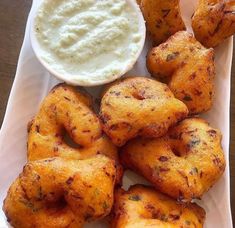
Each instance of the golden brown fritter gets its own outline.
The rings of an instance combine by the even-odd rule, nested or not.
[[[131,78],[127,78],[112,85],[106,91],[101,102],[101,107],[100,118],[103,124],[103,129],[115,145],[120,146],[124,145],[128,140],[137,136],[152,137],[159,137],[163,135],[167,132],[168,128],[187,116],[188,112],[187,108],[181,101],[177,100],[167,86],[155,80],[143,77],[133,77]]]
[[[153,41],[153,45],[158,45],[163,42],[164,42],[172,35],[179,31],[184,30],[186,29],[180,13],[179,0],[142,0],[141,3],[141,9],[143,13],[143,15],[146,21],[147,30],[149,33]]]
[[[181,201],[191,201],[192,199],[201,198],[203,194],[209,190],[217,181],[223,173],[225,168],[225,160],[221,144],[221,134],[218,130],[211,127],[209,125],[206,121],[198,118],[191,118],[183,121],[176,126],[169,130],[167,135],[158,139],[136,139],[130,142],[122,149],[121,156],[121,160],[125,167],[132,169],[142,175],[147,179],[160,191],[167,194],[172,197]]]
[[[235,34],[235,0],[199,0],[197,8],[192,18],[192,26],[196,39],[202,43],[206,47],[215,47],[221,43],[225,39]]]
[[[24,167],[23,171],[11,186],[5,199],[3,209],[10,224],[16,228],[33,228],[78,228],[83,227],[84,222],[100,219],[109,214],[113,204],[113,190],[115,182],[116,174],[114,161],[102,155],[100,155],[84,160],[72,160],[58,157],[30,162]]]
[[[103,154],[117,161],[119,176],[121,176],[121,168],[118,164],[118,158],[117,149],[113,144],[102,132],[101,126],[98,118],[92,110],[91,106],[92,102],[91,97],[78,91],[74,87],[63,84],[59,84],[52,90],[42,103],[38,113],[35,117],[29,128],[28,145],[28,160],[31,161],[58,156],[73,159],[84,159],[97,154]],[[76,148],[68,145],[64,140],[65,131],[69,135],[78,146]]]
[[[168,41],[152,49],[147,56],[147,67],[151,75],[164,82],[167,82],[169,87],[176,97],[185,103],[189,110],[190,114],[196,114],[207,111],[211,108],[213,99],[214,91],[215,63],[214,65],[214,50],[205,48],[188,32],[183,31],[177,33],[168,39]]]
[[[66,131],[73,140],[84,150],[94,145],[95,141],[101,138],[102,133],[98,118],[91,109],[91,98],[84,94],[78,91],[73,87],[62,84],[56,86],[42,102],[39,112],[35,117],[29,129],[28,150],[28,160],[35,160],[49,157],[60,156],[65,151],[67,152],[62,156],[67,156],[74,159],[78,158],[82,155],[78,149],[74,149],[68,146],[63,140]],[[115,148],[113,148],[114,152]]]
[[[204,209],[193,203],[190,203],[186,205],[180,204],[172,199],[158,192],[151,187],[140,185],[136,185],[131,187],[127,192],[119,188],[115,193],[114,216],[112,223],[112,228],[143,228],[147,227],[158,228],[202,228],[205,218],[205,213]]]

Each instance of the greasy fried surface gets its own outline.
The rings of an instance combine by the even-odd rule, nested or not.
[[[74,87],[63,84],[60,84],[54,88],[44,100],[37,115],[35,117],[29,129],[28,146],[28,160],[30,161],[47,158],[58,156],[73,159],[82,159],[90,157],[97,154],[105,154],[118,162],[117,149],[106,136],[102,134],[101,126],[98,118],[91,109],[92,102],[90,97],[78,91]],[[64,142],[64,138],[65,130],[73,140],[79,147],[75,148],[68,145]]]
[[[143,77],[131,77],[115,83],[108,88],[103,97],[101,102],[100,117],[103,124],[103,129],[108,136],[109,136],[114,144],[120,146],[124,145],[128,140],[137,136],[152,137],[159,137],[163,135],[167,132],[168,128],[187,116],[188,111],[186,106],[181,101],[177,100],[166,85],[151,79]]]
[[[102,218],[110,212],[113,202],[113,191],[116,173],[114,163],[112,160],[102,155],[100,155],[89,159],[77,161],[60,158],[54,158],[30,162],[25,166],[23,171],[10,188],[4,203],[3,209],[11,225],[17,228],[66,228],[74,228],[82,227],[84,222]]]
[[[211,108],[214,94],[214,78],[215,74],[214,55],[213,49],[205,49],[190,33],[182,31],[177,33],[167,40],[168,41],[151,50],[147,57],[147,68],[152,75],[162,81],[167,82],[171,90],[175,96],[186,104],[191,114],[195,114],[207,111]]]
[[[121,189],[116,191],[115,195],[114,218],[112,222],[112,228],[142,228],[146,227],[161,228],[202,228],[204,222],[205,216],[205,212],[202,208],[195,204],[189,203],[191,204],[183,205],[178,203],[172,199],[158,192],[150,187],[139,185],[132,186],[127,192]]]
[[[218,45],[225,39],[230,36],[232,36],[235,32],[235,0],[199,0],[197,8],[193,16],[192,21],[192,25],[194,32],[195,36],[204,46],[209,47],[214,47]]]
[[[185,26],[181,16],[179,4],[179,0],[142,0],[141,3],[141,9],[143,13],[144,17],[146,21],[147,30],[149,33],[153,40],[154,45],[157,45],[167,40],[170,36],[179,31],[184,30],[185,30]]]
[[[201,119],[191,118],[183,121],[169,131],[167,135],[158,139],[136,139],[130,142],[122,149],[121,160],[126,167],[136,171],[150,181],[156,188],[172,197],[181,201],[189,201],[195,198],[199,198],[213,186],[223,173],[225,168],[225,161],[221,145],[221,133],[216,129],[209,126],[207,122]]]

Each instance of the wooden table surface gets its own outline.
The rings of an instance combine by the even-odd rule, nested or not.
[[[15,73],[19,52],[22,44],[27,16],[31,6],[31,0],[0,0],[0,126],[1,126],[4,115],[7,102],[9,94],[13,81]],[[232,209],[233,219],[235,222],[235,80],[233,77],[235,74],[235,57],[234,62],[232,70],[232,75],[231,114],[231,133],[230,156],[231,184],[231,195]]]

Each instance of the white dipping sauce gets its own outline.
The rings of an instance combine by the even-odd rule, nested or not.
[[[142,48],[141,43],[141,34],[139,31],[139,21],[137,12],[124,0],[44,0],[38,11],[35,21],[34,28],[37,40],[41,48],[40,56],[54,71],[64,75],[74,80],[85,81],[98,81],[111,78],[120,73],[125,73],[125,69],[136,60],[138,52]]]

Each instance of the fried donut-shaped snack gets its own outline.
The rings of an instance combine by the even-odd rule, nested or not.
[[[155,190],[151,187],[140,185],[136,185],[131,187],[126,191],[119,189],[115,192],[114,217],[112,223],[112,228],[143,228],[147,227],[168,228],[202,228],[205,218],[205,210],[194,203],[190,203],[186,205],[180,204],[168,197]]]
[[[5,199],[3,209],[10,224],[16,228],[66,228],[81,228],[85,222],[99,219],[104,217],[109,214],[113,204],[113,190],[115,182],[116,174],[114,161],[102,155],[83,160],[74,160],[56,157],[47,159],[30,162],[24,167],[23,171],[11,186]]]
[[[124,145],[128,140],[137,136],[152,137],[159,137],[163,135],[167,132],[168,128],[187,116],[188,112],[187,108],[181,101],[177,100],[166,85],[151,79],[143,77],[131,77],[115,83],[109,88],[108,88],[103,97],[101,103],[101,107],[100,118],[103,124],[103,129],[115,145],[120,146]]]
[[[147,179],[160,191],[167,194],[172,197],[181,201],[191,201],[192,199],[201,198],[203,194],[209,190],[221,176],[223,174],[225,167],[225,161],[223,151],[221,147],[221,133],[217,130],[209,126],[207,122],[201,119],[191,118],[183,121],[169,131],[167,135],[158,139],[136,139],[130,142],[122,149],[121,156],[121,160],[125,167],[129,168],[144,176]]]
[[[92,110],[92,100],[89,95],[78,91],[74,87],[64,84],[60,84],[55,87],[52,90],[42,103],[39,111],[29,126],[28,147],[28,160],[32,161],[40,159],[55,157],[64,157],[72,159],[84,159],[99,154],[103,154],[115,160],[117,165],[117,171],[118,175],[117,182],[121,181],[122,172],[122,168],[119,163],[119,157],[118,159],[117,149],[109,139],[102,132],[101,125],[98,118]],[[75,143],[79,145],[78,147],[70,147],[64,140],[65,131],[72,138]]]
[[[153,76],[162,81],[168,83],[169,87],[176,97],[186,104],[191,114],[197,114],[211,109],[214,92],[214,78],[215,74],[214,53],[213,49],[206,49],[188,32],[183,31],[177,33],[167,40],[168,41],[152,49],[147,56],[147,67],[149,71]]]
[[[225,39],[235,34],[235,0],[199,0],[197,8],[192,18],[192,26],[196,39],[202,43],[206,47],[215,47],[221,43]]]
[[[147,30],[151,37],[153,41],[154,45],[158,45],[163,42],[164,42],[172,35],[179,31],[184,30],[186,29],[180,13],[179,0],[142,0],[140,6],[141,4],[141,9],[144,17],[146,21]]]

